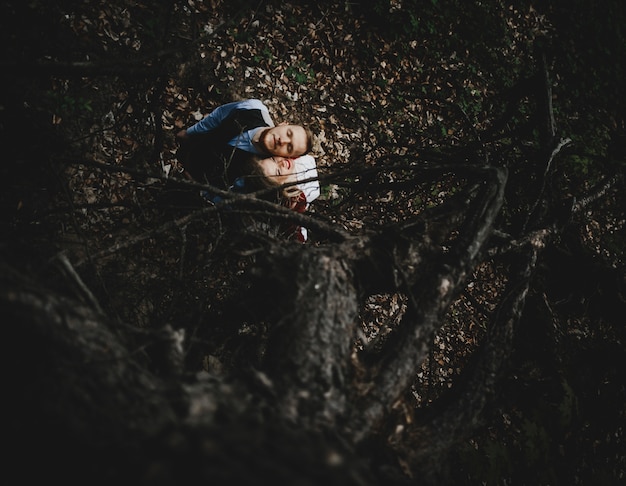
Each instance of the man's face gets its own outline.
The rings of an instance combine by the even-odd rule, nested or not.
[[[307,150],[307,134],[305,128],[299,125],[278,125],[278,126],[267,129],[261,134],[260,143],[264,151],[273,155],[285,157],[296,157],[304,154]]]

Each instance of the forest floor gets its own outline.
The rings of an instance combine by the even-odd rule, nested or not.
[[[65,192],[20,194],[19,205],[24,212],[32,210],[54,230],[55,250],[68,251],[78,262],[98,257],[110,270],[119,264],[119,274],[131,279],[122,288],[114,277],[104,282],[95,274],[92,282],[106,289],[106,303],[122,320],[146,327],[156,318],[171,318],[182,302],[165,284],[185,262],[202,261],[205,266],[195,270],[197,279],[179,285],[203,284],[205,297],[237,294],[229,277],[244,271],[249,258],[243,255],[235,272],[220,262],[221,249],[203,237],[201,228],[177,233],[163,223],[163,233],[148,231],[152,222],[163,215],[153,205],[153,188],[163,186],[165,177],[177,177],[175,132],[196,122],[220,104],[246,98],[259,98],[267,104],[275,121],[307,124],[317,134],[313,151],[321,177],[328,176],[319,200],[311,207],[311,213],[350,232],[367,231],[439,203],[455,188],[456,180],[425,181],[419,202],[390,192],[356,200],[331,175],[406,158],[419,161],[424,150],[444,150],[472,140],[493,121],[494,100],[505,87],[499,75],[508,70],[521,75],[533,71],[532,46],[536,38],[551,32],[551,24],[532,8],[523,11],[501,5],[502,36],[494,35],[490,52],[454,34],[472,27],[435,21],[395,37],[372,21],[371,12],[348,2],[321,2],[316,6],[260,1],[256,10],[240,10],[217,1],[172,2],[171,7],[133,0],[105,0],[88,2],[60,2],[58,8],[41,3],[41,17],[48,15],[56,21],[48,29],[47,59],[64,64],[43,92],[32,90],[32,111],[50,116],[58,138],[65,141],[63,151]],[[435,352],[417,375],[413,402],[417,408],[448,388],[486,331],[486,319],[502,286],[493,268],[484,264],[470,282],[470,298],[459,299],[452,310],[449,325],[435,337]],[[494,424],[478,441],[489,453],[482,457],[482,468],[494,476],[520,451],[541,465],[540,451],[530,451],[538,442],[551,451],[564,447],[545,430],[523,416],[529,405],[521,403],[505,412],[496,409]],[[361,347],[394,325],[406,305],[400,295],[371,296],[363,312]],[[215,341],[201,361],[205,370],[222,368],[233,349]],[[620,455],[610,447],[623,442],[623,429],[618,427],[615,438],[600,437],[608,428],[580,442],[598,445],[597,455]],[[596,336],[588,323],[571,318],[568,339],[579,340]],[[242,328],[222,331],[230,342],[252,331]],[[70,201],[76,211],[71,224],[58,216]],[[143,240],[124,241],[125,235],[136,235],[138,226],[150,234]],[[549,386],[556,377],[538,377],[532,386]],[[555,404],[574,414],[577,404],[572,400]],[[133,250],[122,264],[117,258],[123,245]],[[184,238],[193,239],[193,251],[183,252]],[[469,457],[479,448],[475,440],[466,445]],[[499,446],[505,439],[512,441],[507,453]],[[215,254],[212,266],[206,266],[206,253]],[[576,441],[566,436],[565,447],[576,447]],[[544,390],[546,400],[553,398],[549,389]],[[72,51],[59,50],[70,42]],[[73,69],[83,69],[80,75],[71,75]]]
[[[346,170],[358,171],[396,157],[418,159],[424,147],[451,147],[487,127],[492,116],[482,102],[493,94],[492,76],[477,69],[470,52],[446,51],[424,39],[396,39],[376,29],[347,5],[334,4],[306,7],[290,4],[260,4],[259,8],[226,22],[226,11],[198,2],[176,5],[169,13],[150,10],[146,3],[121,1],[101,2],[96,9],[86,4],[60,19],[63,34],[82,40],[79,50],[99,52],[102,59],[118,58],[123,68],[126,58],[144,59],[128,67],[129,76],[59,77],[52,86],[53,122],[81,159],[92,163],[138,167],[154,174],[178,178],[175,132],[196,122],[222,103],[247,98],[259,98],[267,104],[276,123],[284,121],[305,124],[315,132],[314,154],[322,177]],[[103,210],[80,217],[82,231],[92,239],[92,251],[114,249],[126,231],[118,222],[124,220],[129,228],[141,221],[123,202],[145,201],[144,218],[150,209],[151,181],[137,186],[135,176],[124,172],[94,170],[92,166],[74,165],[67,172],[74,206],[103,206]],[[456,305],[449,327],[436,338],[436,351],[418,374],[416,390],[429,390],[426,397],[415,391],[416,404],[426,403],[437,395],[437,389],[447,389],[486,329],[485,316],[491,306],[484,296],[498,294],[498,279],[487,266],[478,269],[473,304],[462,298]],[[332,180],[322,186],[322,194],[310,212],[351,232],[371,230],[442,202],[457,183],[453,180],[425,180],[419,200],[407,200],[391,192],[356,199]],[[370,296],[363,313],[363,332],[358,346],[367,345],[395,324],[407,306],[401,295]],[[503,62],[517,63],[546,22],[533,11],[523,12],[512,10],[505,12],[511,27],[511,41],[501,53]],[[141,324],[158,303],[120,295],[110,288],[109,297],[114,308],[127,299],[129,308],[123,318]],[[213,267],[206,294],[229,286],[230,269]],[[162,268],[176,268],[180,243],[176,238],[162,238],[158,247],[171,258]],[[168,274],[156,279],[154,269],[147,274],[137,274],[135,287],[155,288],[168,278]],[[79,237],[66,229],[60,240],[80,253]],[[208,243],[198,243],[198,252],[215,251]],[[99,66],[103,61],[89,57],[89,61]],[[157,261],[164,255],[142,256]],[[138,268],[142,259],[135,254]]]

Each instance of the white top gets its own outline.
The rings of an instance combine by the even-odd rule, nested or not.
[[[317,179],[318,175],[316,167],[316,162],[313,156],[307,154],[299,157],[294,160],[294,171],[298,184],[295,186],[304,193],[306,199],[307,209],[311,202],[320,196],[320,185]],[[312,178],[316,178],[313,180],[305,181]]]
[[[318,175],[316,167],[316,162],[313,156],[307,154],[299,157],[294,160],[294,171],[297,182],[296,187],[301,190],[305,197],[306,209],[308,209],[310,203],[320,196],[320,185],[318,179]],[[302,242],[306,241],[308,237],[308,233],[307,229],[303,227],[299,227]]]

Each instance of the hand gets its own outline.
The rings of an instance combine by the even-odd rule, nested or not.
[[[187,131],[186,129],[182,129],[184,130],[180,130],[176,135],[176,139],[179,141],[182,141],[188,139],[189,135],[188,137]]]

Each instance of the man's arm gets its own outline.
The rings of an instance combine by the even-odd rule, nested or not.
[[[253,99],[246,100],[228,103],[220,106],[215,109],[208,115],[192,126],[177,133],[177,138],[183,140],[193,135],[208,132],[214,129],[235,109],[243,108],[246,109],[260,109],[264,112],[267,112],[267,107],[259,100]],[[263,116],[270,120],[269,114]]]
[[[188,128],[182,130],[177,133],[177,138],[181,139],[185,139],[192,135],[208,132],[217,127],[231,112],[234,109],[241,103],[239,102],[232,102],[216,107],[211,113],[195,124]]]

